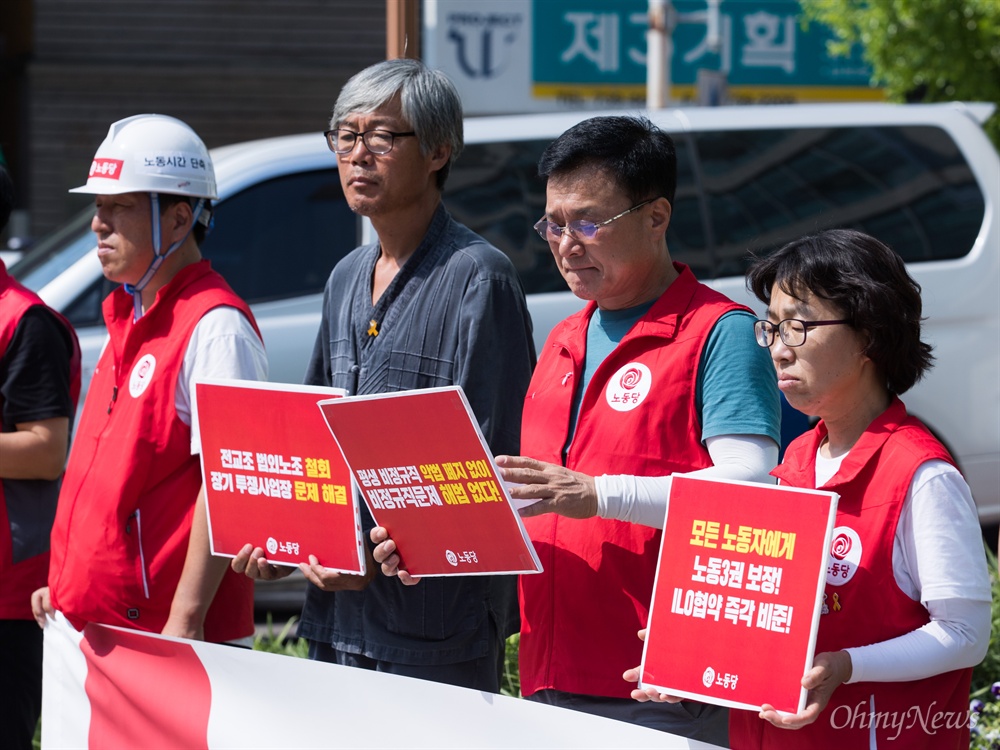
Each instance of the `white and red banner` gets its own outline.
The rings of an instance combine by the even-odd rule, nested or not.
[[[376,523],[385,527],[396,544],[405,571],[420,576],[473,575],[499,573],[540,573],[541,563],[501,479],[476,420],[461,388],[453,386],[367,396],[357,396],[320,402],[320,407]]]
[[[199,432],[212,554],[233,557],[247,543],[266,549],[268,562],[293,566],[315,555],[324,567],[347,573],[364,573],[365,560],[357,501],[352,489],[350,473],[316,403],[343,394],[339,389],[233,380],[200,382],[196,386],[196,422]]]
[[[96,625],[76,632],[60,614],[45,627],[41,748],[148,748],[189,750],[235,748],[437,748],[442,749],[517,748],[711,750],[714,746],[634,725],[528,701],[404,677],[301,659]]]
[[[838,495],[830,492],[673,475],[642,662],[641,684],[662,692],[730,707],[757,710],[766,702],[783,712],[796,713],[805,707],[806,693],[799,681],[812,664]]]

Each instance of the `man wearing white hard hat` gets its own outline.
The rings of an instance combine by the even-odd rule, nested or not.
[[[267,379],[267,360],[251,310],[201,256],[199,245],[210,223],[211,200],[217,197],[213,163],[200,137],[182,121],[162,115],[139,115],[115,122],[94,157],[86,185],[70,191],[95,195],[94,233],[105,278],[121,284],[102,304],[109,335],[93,376],[66,471],[52,533],[48,586],[32,594],[33,611],[40,624],[58,609],[77,627],[94,622],[219,642],[245,639],[253,633],[253,592],[248,580],[227,571],[227,561],[209,557],[197,439],[191,428],[193,383],[208,378]]]

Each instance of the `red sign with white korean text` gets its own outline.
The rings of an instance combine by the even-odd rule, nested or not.
[[[826,574],[826,566],[838,497],[837,493],[673,475],[641,668],[641,686],[714,704],[756,710],[766,702],[783,712],[796,713],[805,707],[806,693],[799,682],[812,663]]]
[[[232,380],[197,383],[196,407],[212,554],[233,557],[247,542],[265,549],[268,562],[295,566],[314,554],[325,567],[342,572],[361,573],[365,571],[359,512],[352,489],[349,470],[315,404],[343,393],[338,389]]]
[[[405,570],[418,577],[499,573],[540,573],[541,564],[509,497],[460,386],[368,396],[349,397],[320,403],[320,407],[345,457],[363,497],[376,523],[385,527],[396,544]]]

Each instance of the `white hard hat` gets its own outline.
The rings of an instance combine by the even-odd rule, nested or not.
[[[164,115],[144,114],[131,117],[112,123],[107,136],[95,154],[86,184],[68,192],[109,195],[136,192],[159,193],[213,199],[217,198],[214,168],[207,149],[196,133],[183,121]]]

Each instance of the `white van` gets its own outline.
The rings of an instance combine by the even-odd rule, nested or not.
[[[690,265],[701,280],[760,311],[762,306],[746,292],[743,277],[747,250],[766,251],[802,235],[833,227],[854,227],[880,238],[902,255],[923,290],[927,340],[935,347],[936,367],[904,398],[910,410],[926,422],[952,451],[970,482],[984,523],[1000,523],[1000,159],[979,125],[994,109],[988,104],[891,105],[884,103],[669,109],[646,114],[675,138],[678,154],[678,187],[668,241],[673,257]],[[252,306],[264,336],[274,382],[300,382],[318,325],[321,293],[330,269],[342,256],[371,235],[371,226],[353,215],[342,198],[334,156],[319,133],[238,144],[213,150],[220,195],[215,229],[203,245],[204,254]],[[523,278],[539,348],[553,324],[583,305],[566,290],[544,243],[531,228],[544,211],[544,188],[535,171],[543,147],[570,126],[596,112],[471,118],[466,123],[466,148],[450,175],[444,200],[453,215],[508,253]],[[89,208],[10,270],[77,325],[89,375],[104,336],[99,303],[111,288],[102,277],[89,228]]]

